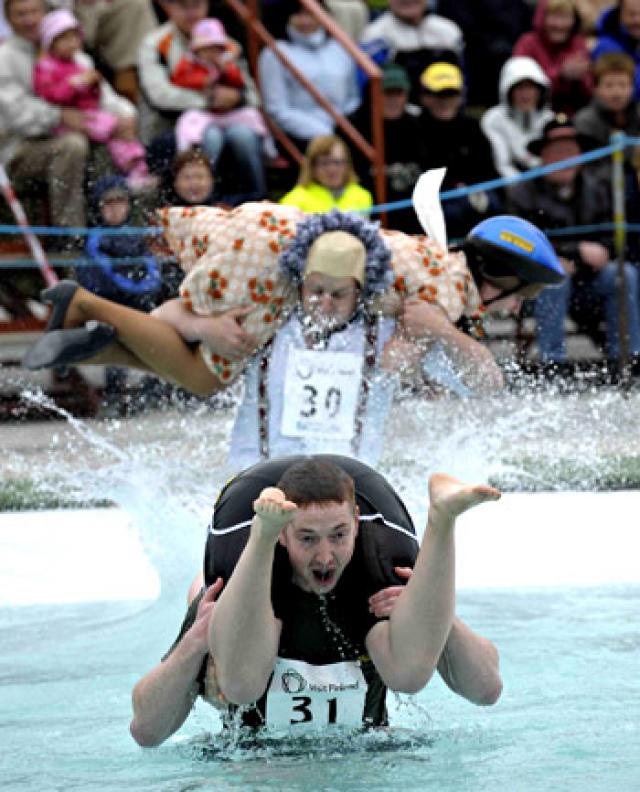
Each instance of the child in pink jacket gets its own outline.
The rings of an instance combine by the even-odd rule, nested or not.
[[[94,67],[91,58],[82,51],[82,35],[78,20],[67,9],[59,9],[46,14],[42,19],[40,40],[43,53],[36,63],[33,77],[35,93],[51,103],[80,110],[83,114],[85,132],[91,141],[105,144],[115,166],[126,175],[129,186],[134,190],[150,187],[155,183],[147,168],[144,147],[135,137],[135,111],[128,101],[114,93]],[[63,134],[69,130],[61,126],[56,130],[56,134]]]

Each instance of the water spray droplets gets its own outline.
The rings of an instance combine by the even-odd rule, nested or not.
[[[334,596],[330,594],[318,597],[318,606],[322,625],[325,631],[332,641],[342,660],[349,660],[358,654],[357,649],[353,644],[345,635],[341,628],[333,620],[329,614],[329,605],[334,602]]]

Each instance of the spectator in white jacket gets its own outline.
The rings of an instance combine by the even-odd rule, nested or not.
[[[410,100],[417,104],[421,90],[420,78],[426,68],[434,62],[447,61],[462,66],[464,44],[462,32],[459,26],[451,20],[430,11],[428,0],[389,0],[388,9],[366,27],[361,37],[361,42],[366,50],[377,60],[386,54],[387,58],[403,66],[408,72],[412,87]]]
[[[0,41],[4,40],[10,35],[11,31],[6,19],[4,8],[4,4],[0,2]]]
[[[508,59],[501,70],[499,87],[500,103],[486,111],[481,120],[482,130],[491,143],[495,167],[501,177],[508,178],[538,165],[541,161],[527,149],[529,143],[540,136],[545,124],[554,117],[548,101],[549,80],[537,62],[529,57],[519,56]]]
[[[86,219],[83,187],[86,161],[89,149],[83,113],[75,108],[56,106],[36,96],[32,87],[33,72],[38,50],[41,21],[45,13],[44,0],[5,0],[4,10],[13,34],[0,44],[0,161],[8,170],[9,175],[19,186],[46,183],[53,225],[68,226],[84,226]],[[63,135],[54,135],[54,130],[63,124],[70,131]]]

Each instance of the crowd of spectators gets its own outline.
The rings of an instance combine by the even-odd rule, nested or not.
[[[86,196],[94,194],[92,225],[114,225],[95,211],[103,204],[108,215],[130,223],[130,204],[139,200],[147,210],[170,203],[232,206],[269,197],[313,212],[336,208],[367,211],[375,202],[376,175],[372,163],[271,48],[263,47],[252,72],[248,65],[246,32],[221,0],[3,0],[0,27],[0,159],[21,195],[45,186],[52,225],[82,227],[89,222]],[[608,142],[612,131],[639,134],[640,0],[317,0],[345,34],[381,67],[386,201],[407,201],[419,174],[428,168],[447,167],[443,191],[518,174]],[[449,238],[462,238],[479,220],[509,210],[548,228],[611,221],[611,176],[605,160],[500,189],[480,189],[444,202]],[[262,0],[261,15],[279,50],[340,116],[344,116],[368,141],[372,136],[371,100],[366,76],[342,42],[334,38],[300,0]],[[606,321],[605,354],[615,359],[620,347],[611,322],[617,306],[611,236],[597,230],[584,238],[553,240],[572,278],[566,289],[547,294],[533,307],[543,359],[562,360],[564,320],[570,313],[600,315]],[[640,353],[635,324],[638,312],[637,244],[631,244],[627,275],[631,352]],[[96,199],[90,163],[102,147],[111,155],[101,175],[118,181],[101,199]],[[638,157],[630,147],[624,155],[630,214],[636,211]],[[411,233],[421,230],[410,207],[388,213],[388,226]],[[281,133],[305,156],[300,168]]]

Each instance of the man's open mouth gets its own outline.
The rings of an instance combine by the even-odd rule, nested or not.
[[[315,581],[321,585],[326,585],[334,580],[335,576],[335,569],[326,570],[322,570],[314,569],[312,572]]]

